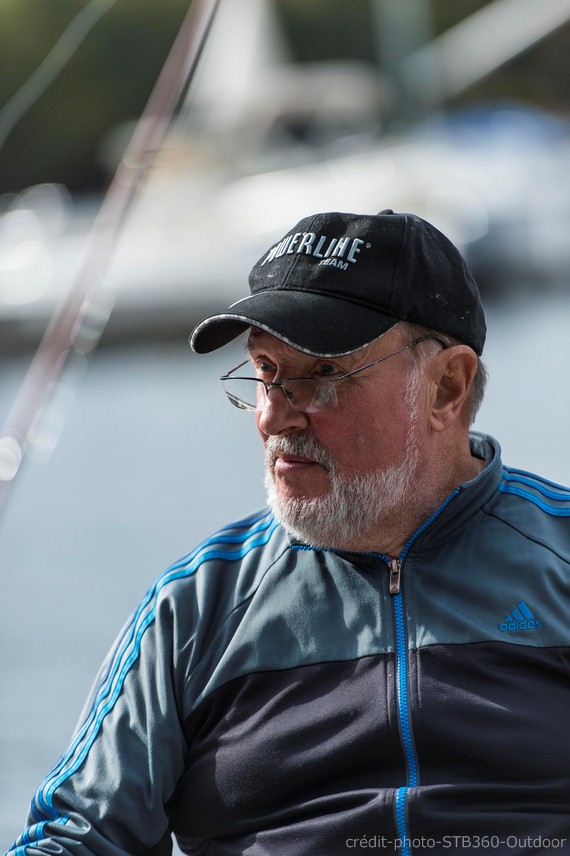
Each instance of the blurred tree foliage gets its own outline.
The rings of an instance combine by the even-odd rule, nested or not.
[[[276,0],[276,6],[282,23],[288,36],[294,58],[300,62],[331,60],[340,57],[375,62],[377,54],[374,29],[371,27],[370,0],[352,0],[348,3],[343,0]]]
[[[341,56],[382,63],[378,42],[377,24],[370,11],[374,3],[397,5],[398,0],[325,0],[276,0],[282,21],[297,61],[328,60]],[[570,92],[567,84],[570,70],[570,23],[538,42],[459,97],[461,104],[478,103],[492,100],[521,101],[558,112],[570,114]],[[429,24],[428,38],[434,38],[487,5],[491,0],[421,0],[426,5]]]
[[[16,124],[0,150],[0,192],[13,191],[43,181],[63,182],[76,191],[90,190],[107,182],[98,155],[101,140],[107,131],[118,123],[138,117],[145,104],[189,5],[189,0],[118,0],[94,26],[67,65],[36,102]],[[5,105],[44,59],[72,19],[88,4],[86,0],[3,0],[0,4],[0,106]]]
[[[113,127],[139,117],[191,0],[109,0],[111,8],[95,25],[67,65],[36,102],[17,123],[0,149],[0,193],[14,191],[42,181],[64,182],[73,192],[99,189],[108,182],[99,154],[102,140]],[[295,60],[302,62],[349,58],[383,65],[377,27],[371,14],[372,0],[274,0]],[[40,64],[75,15],[88,5],[89,0],[0,0],[0,106],[5,105]],[[567,86],[570,51],[570,27],[566,25],[461,96],[461,103],[483,102],[491,99],[518,100],[559,111],[568,111],[570,97]],[[425,0],[429,16],[430,36],[435,36],[487,4],[488,0]]]

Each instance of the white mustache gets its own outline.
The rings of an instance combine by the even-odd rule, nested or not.
[[[269,435],[265,443],[265,455],[266,465],[272,468],[277,460],[278,453],[306,458],[319,464],[328,472],[333,470],[334,464],[330,455],[320,443],[313,438],[305,437],[301,435],[277,436]]]

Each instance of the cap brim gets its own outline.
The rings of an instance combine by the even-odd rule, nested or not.
[[[297,349],[315,356],[332,357],[351,353],[369,344],[397,323],[398,319],[346,300],[308,292],[288,290],[259,292],[235,303],[225,312],[211,316],[197,325],[190,338],[191,346],[196,353],[208,353],[221,347],[236,338],[246,329],[253,326],[262,329]]]

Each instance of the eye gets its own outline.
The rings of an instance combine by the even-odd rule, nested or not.
[[[255,362],[256,375],[265,377],[274,375],[276,370],[272,364],[265,360],[260,359]]]
[[[334,375],[338,373],[337,368],[333,364],[325,363],[320,366],[318,371],[319,375],[325,377]]]

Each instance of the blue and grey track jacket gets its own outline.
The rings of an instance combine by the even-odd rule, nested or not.
[[[172,831],[185,853],[212,856],[329,856],[367,851],[426,856],[440,853],[510,855],[570,850],[570,491],[523,471],[503,468],[497,443],[488,436],[473,434],[474,452],[488,461],[481,475],[457,489],[414,535],[396,561],[382,555],[315,550],[293,543],[267,510],[223,529],[158,578],[124,629],[104,665],[71,746],[49,774],[32,803],[29,826],[12,848],[16,856],[44,853],[161,856],[170,852]]]

